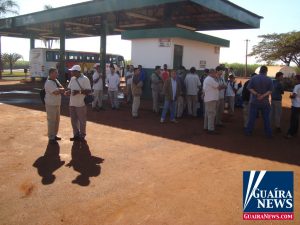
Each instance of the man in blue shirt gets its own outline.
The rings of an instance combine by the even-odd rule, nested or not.
[[[273,80],[273,89],[271,97],[271,123],[274,123],[276,130],[276,132],[281,132],[281,128],[280,124],[282,109],[282,94],[284,94],[284,91],[283,86],[281,82],[283,78],[283,73],[281,72],[277,72],[275,78],[275,80]]]
[[[254,127],[257,114],[258,111],[261,111],[264,122],[264,129],[266,134],[268,138],[272,137],[272,132],[270,124],[270,109],[269,96],[272,92],[273,88],[273,84],[271,79],[267,77],[267,73],[268,69],[266,66],[261,66],[259,74],[251,78],[247,88],[251,92],[250,101],[249,118],[247,126],[245,132],[246,135],[249,136],[251,135]]]

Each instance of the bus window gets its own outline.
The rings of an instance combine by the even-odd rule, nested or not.
[[[46,54],[46,61],[54,61],[53,54],[53,52],[49,51],[47,51]]]
[[[124,69],[125,65],[125,61],[123,57],[121,56],[119,56],[117,57],[118,61],[117,59],[117,64],[119,67],[123,67]]]
[[[53,52],[54,56],[54,61],[57,61],[58,62],[60,58],[59,52]]]

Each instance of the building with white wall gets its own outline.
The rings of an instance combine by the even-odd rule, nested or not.
[[[205,68],[215,68],[219,63],[220,47],[229,47],[229,41],[222,39],[184,29],[174,28],[163,28],[159,29],[154,29],[140,30],[126,31],[122,33],[122,39],[132,40],[132,51],[131,60],[133,65],[141,65],[145,68],[151,69],[158,65],[168,64],[168,68],[177,68],[181,65],[185,66],[188,69],[193,66],[198,70],[202,70]]]

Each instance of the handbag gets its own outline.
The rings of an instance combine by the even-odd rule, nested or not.
[[[89,94],[90,95],[86,95],[84,99],[85,104],[87,105],[93,102],[94,100],[94,96]]]
[[[87,105],[93,102],[94,100],[94,96],[90,94],[89,94],[85,96],[84,99],[85,104]],[[81,90],[84,90],[81,86],[78,80],[76,79],[77,82]]]

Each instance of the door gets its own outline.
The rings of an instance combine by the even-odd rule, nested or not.
[[[178,69],[182,64],[183,54],[183,46],[179,45],[174,45],[174,54],[173,67],[174,69]]]

